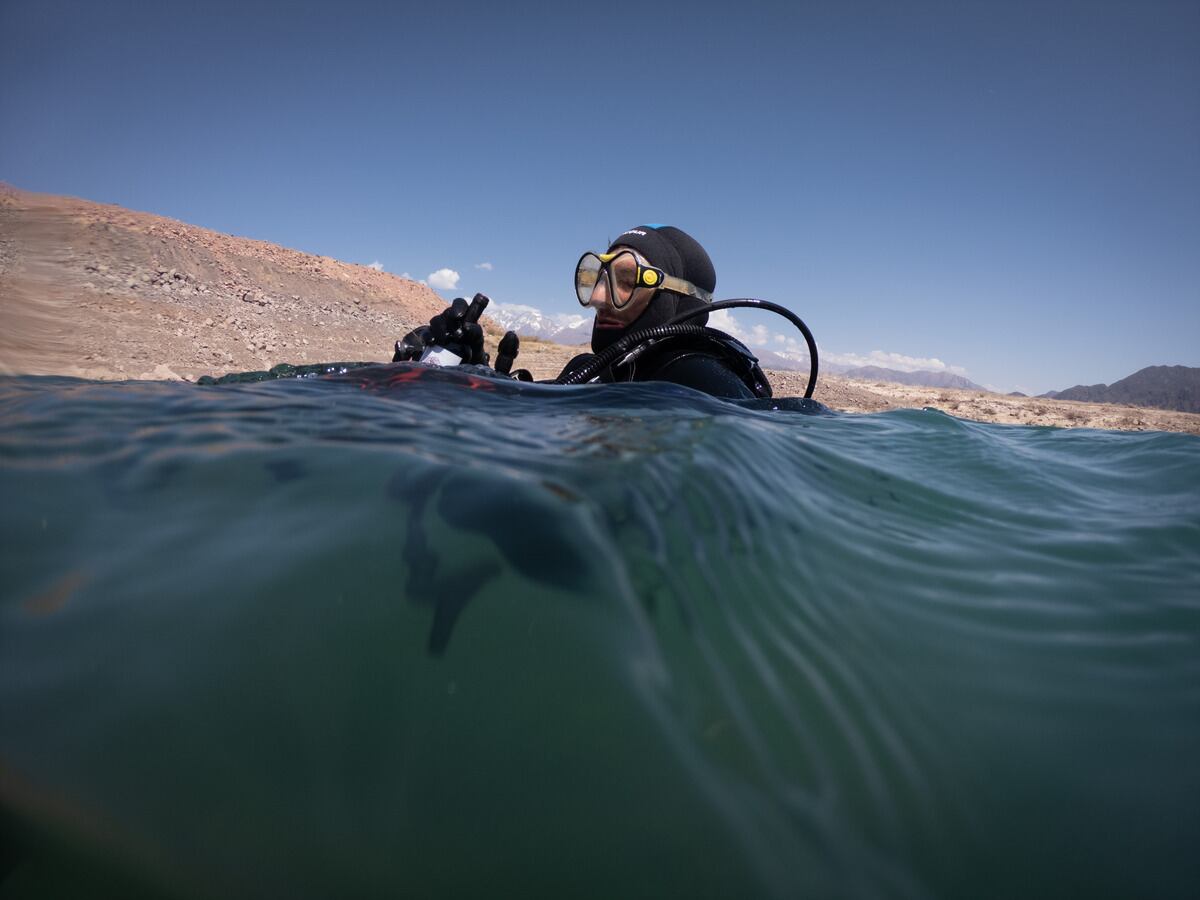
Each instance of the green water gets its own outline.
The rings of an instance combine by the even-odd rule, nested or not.
[[[516,389],[445,373],[407,382],[387,368],[337,378],[212,387],[21,378],[0,380],[0,710],[1,896],[285,897],[370,896],[1187,897],[1200,879],[1200,438],[978,425],[926,410],[853,417],[723,403],[671,385]]]

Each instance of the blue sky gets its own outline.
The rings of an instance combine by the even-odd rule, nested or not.
[[[570,280],[577,255],[642,222],[674,223],[698,237],[715,259],[719,297],[752,296],[783,302],[807,320],[828,358],[867,359],[872,352],[939,361],[983,384],[1029,392],[1116,380],[1150,364],[1200,365],[1200,4],[1189,2],[1052,2],[622,4],[510,3],[95,3],[5,0],[0,5],[0,178],[21,188],[108,202],[418,277],[446,267],[461,274],[456,291],[561,312],[577,310]],[[786,334],[786,324],[760,312],[739,321]]]

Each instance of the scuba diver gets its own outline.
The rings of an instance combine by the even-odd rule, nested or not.
[[[604,253],[586,251],[575,264],[574,285],[579,304],[595,310],[590,352],[574,356],[555,379],[539,383],[557,385],[661,381],[685,386],[725,400],[772,399],[772,388],[753,353],[733,336],[705,324],[711,311],[736,308],[752,308],[772,312],[789,320],[803,335],[809,355],[809,377],[802,399],[812,399],[818,375],[818,349],[810,329],[795,313],[780,304],[751,297],[713,301],[716,278],[710,256],[694,238],[674,226],[642,225],[620,234]],[[490,366],[479,318],[490,299],[478,293],[471,302],[457,297],[442,311],[395,342],[392,362],[417,361],[433,366]],[[341,374],[373,364],[357,362],[296,366],[281,363],[267,372],[232,373],[216,378],[202,376],[200,384],[258,381],[273,378]],[[519,350],[519,337],[510,330],[499,342],[494,368],[479,374],[500,375],[528,382],[534,381],[527,369],[511,369]]]
[[[574,284],[580,306],[595,309],[590,352],[574,356],[551,385],[660,381],[680,385],[755,408],[821,411],[825,407],[811,401],[818,372],[817,348],[811,332],[798,316],[778,303],[748,298],[713,301],[716,278],[711,259],[698,242],[677,227],[646,225],[625,231],[603,252],[585,252],[575,265]],[[507,502],[503,518],[478,516],[478,483],[460,465],[439,464],[414,478],[409,465],[403,465],[389,486],[389,493],[406,506],[407,524],[403,555],[409,579],[404,591],[412,602],[432,604],[435,610],[426,648],[435,657],[446,652],[454,627],[469,602],[507,570],[490,557],[465,566],[443,560],[426,526],[433,512],[450,527],[491,538],[507,562],[524,574],[573,591],[587,566],[576,545],[555,531],[556,519],[545,517],[542,503],[517,492]],[[360,388],[392,389],[429,380],[457,382],[470,389],[496,390],[497,379],[464,372],[465,378],[448,377],[432,366],[486,367],[489,363],[479,319],[490,299],[478,293],[470,303],[461,297],[396,343],[392,362],[419,361],[427,366],[382,367],[371,363],[330,363],[297,367],[282,363],[269,371],[200,378],[199,384],[254,382],[275,378],[323,376],[354,379]],[[710,311],[733,308],[764,309],[788,319],[803,335],[809,351],[810,371],[804,398],[773,398],[770,385],[752,353],[731,335],[705,325]],[[476,370],[481,375],[533,380],[528,370],[512,370],[519,348],[519,337],[510,330],[499,343],[494,368]],[[555,547],[552,554],[527,552],[529,547]],[[280,479],[295,477],[282,467],[273,473]]]
[[[592,352],[575,356],[552,383],[563,384],[663,381],[687,386],[717,397],[732,399],[770,398],[772,389],[753,354],[734,337],[705,326],[716,282],[715,270],[707,252],[694,238],[675,226],[643,225],[624,231],[603,253],[585,252],[575,267],[575,290],[580,305],[595,310],[591,341]],[[483,350],[483,331],[476,321],[488,299],[478,294],[471,304],[459,297],[443,312],[396,343],[393,361],[420,360],[441,365],[461,362],[486,365],[489,359]],[[520,344],[516,334],[508,331],[498,349],[496,371],[509,375]],[[513,378],[532,380],[527,371],[518,369]]]
[[[694,238],[674,226],[642,225],[618,235],[604,254],[585,252],[576,267],[575,286],[580,305],[595,309],[591,342],[592,354],[581,354],[570,361],[558,379],[563,382],[595,362],[596,357],[632,335],[661,328],[684,313],[693,313],[687,322],[694,327],[683,333],[650,338],[630,348],[630,354],[597,374],[599,381],[664,381],[684,385],[714,396],[737,399],[771,396],[771,389],[755,358],[746,347],[725,333],[697,328],[706,324],[716,282],[715,269],[707,252]]]

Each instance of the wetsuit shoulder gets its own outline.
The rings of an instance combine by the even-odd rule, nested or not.
[[[753,399],[755,395],[741,378],[722,360],[706,354],[695,353],[680,356],[666,362],[654,373],[654,379],[687,386],[716,397],[728,399]]]

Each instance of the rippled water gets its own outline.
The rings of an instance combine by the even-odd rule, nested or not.
[[[924,410],[847,417],[793,403],[734,405],[668,385],[521,389],[463,375],[390,367],[329,379],[218,386],[0,379],[0,800],[3,804],[0,896],[201,896],[1158,897],[1195,896],[1200,869],[1200,438],[982,425]]]

